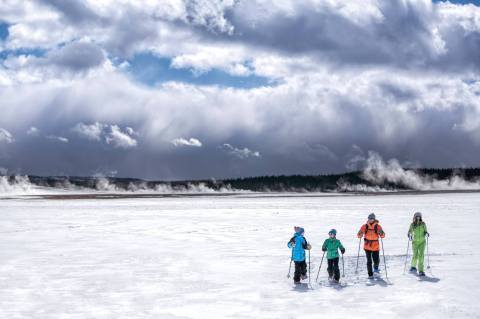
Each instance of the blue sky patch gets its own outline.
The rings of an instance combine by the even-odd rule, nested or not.
[[[226,87],[245,88],[246,89],[263,86],[267,86],[272,84],[268,78],[252,75],[243,77],[231,75],[219,69],[213,69],[199,75],[194,75],[190,69],[178,69],[171,67],[171,59],[159,57],[151,53],[142,53],[135,55],[132,60],[127,61],[130,65],[127,72],[136,80],[142,83],[152,86],[156,84],[171,81],[183,82],[198,85],[217,85]]]
[[[477,6],[480,6],[480,0],[449,0],[449,2],[456,4],[469,4],[469,3],[473,4]],[[445,0],[433,0],[433,2],[448,2]]]
[[[9,24],[5,23],[0,21],[0,41],[1,41],[5,40],[8,36],[9,34],[8,30]]]
[[[6,50],[0,51],[0,60],[4,60],[5,59],[10,55],[18,56],[23,55],[32,55],[36,57],[41,57],[46,55],[47,50],[38,48],[32,49],[20,48],[22,49],[10,50]]]

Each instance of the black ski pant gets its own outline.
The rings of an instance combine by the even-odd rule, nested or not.
[[[306,261],[295,261],[295,266],[294,281],[299,283],[301,276],[305,276],[307,273],[307,266]]]
[[[367,261],[367,268],[368,274],[369,276],[373,276],[372,261],[373,259],[373,265],[376,270],[379,266],[380,259],[379,256],[379,251],[375,251],[365,250]]]
[[[339,257],[335,257],[337,258],[329,259],[328,260],[328,266],[327,270],[330,278],[332,278],[332,277],[337,281],[339,281],[340,277],[339,262]]]

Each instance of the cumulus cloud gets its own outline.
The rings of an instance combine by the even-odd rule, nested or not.
[[[194,138],[187,139],[181,138],[177,138],[171,141],[171,143],[175,146],[182,146],[201,147],[202,145],[202,144],[198,139]]]
[[[79,123],[72,128],[72,131],[76,133],[80,136],[90,140],[99,141],[101,140],[101,138],[103,131],[106,126],[103,124],[96,122],[92,124],[89,124]]]
[[[463,6],[444,2],[403,0],[381,1],[370,0],[334,1],[287,1],[281,2],[269,0],[233,1],[190,0],[186,1],[164,1],[160,4],[123,1],[124,8],[113,2],[99,4],[89,1],[66,5],[61,1],[46,0],[36,3],[19,5],[13,1],[6,1],[2,12],[7,22],[12,22],[8,47],[42,46],[51,48],[66,43],[74,43],[60,50],[67,56],[56,61],[75,67],[85,67],[85,57],[91,57],[87,66],[101,62],[103,56],[97,47],[84,43],[76,43],[76,38],[96,39],[95,43],[120,56],[129,56],[137,51],[153,50],[161,55],[174,57],[176,66],[188,66],[197,65],[201,69],[219,63],[218,55],[230,60],[229,67],[233,72],[246,72],[245,62],[256,62],[257,57],[266,55],[295,56],[301,59],[307,56],[323,63],[334,63],[338,66],[349,65],[386,65],[398,68],[427,68],[457,70],[480,66],[475,56],[479,48],[476,39],[479,28],[478,19],[480,8],[472,4]],[[78,52],[78,64],[73,62],[74,52]]]
[[[126,133],[131,136],[138,136],[138,132],[136,132],[133,128],[129,127],[126,127],[125,130]]]
[[[339,1],[288,1],[280,4],[274,1],[240,1],[230,13],[231,19],[235,31],[232,39],[285,52],[289,54],[306,54],[324,62],[359,65],[388,65],[400,68],[430,68],[455,70],[451,66],[466,68],[474,66],[478,69],[479,65],[475,58],[474,50],[478,50],[478,46],[471,41],[477,36],[479,28],[478,23],[474,22],[480,14],[479,8],[473,5],[464,6],[454,5],[447,2],[433,3],[429,0],[415,1],[369,1],[357,0],[346,3]]]
[[[13,143],[14,141],[14,139],[11,133],[5,129],[4,128],[0,128],[0,143],[8,143],[6,144]]]
[[[246,54],[243,48],[238,47],[234,50],[230,47],[221,47],[211,46],[209,47],[205,47],[192,53],[179,54],[172,59],[172,68],[185,68],[192,69],[197,76],[216,68],[223,70],[230,74],[238,76],[247,76],[254,73],[254,69],[245,62]]]
[[[136,140],[129,135],[128,132],[122,132],[122,130],[117,125],[114,125],[110,126],[110,131],[107,135],[105,139],[107,144],[111,144],[112,145],[116,148],[120,148],[125,149],[133,148],[137,146],[137,140]]]
[[[32,127],[29,128],[26,132],[27,135],[32,136],[38,136],[40,134],[40,130],[37,128],[32,126]]]
[[[13,1],[6,1],[2,14],[11,25],[9,29],[10,36],[6,44],[8,48],[39,47],[48,48],[47,57],[37,59],[35,63],[57,68],[63,67],[73,72],[81,72],[106,64],[107,56],[127,58],[139,52],[151,51],[160,56],[172,57],[172,66],[178,68],[192,68],[197,74],[218,68],[235,75],[261,74],[268,70],[270,76],[277,77],[282,75],[287,62],[295,64],[288,68],[298,73],[319,64],[327,64],[336,67],[369,67],[373,65],[411,70],[416,69],[457,72],[480,67],[477,58],[480,8],[474,5],[457,5],[445,2],[403,0],[381,1],[370,0],[336,1],[290,1],[280,2],[268,0],[234,1],[189,0],[185,1],[164,1],[160,4],[125,1],[120,6],[112,2],[99,4],[92,1],[79,2],[74,5],[66,5],[61,1],[47,0],[19,6]]]
[[[231,24],[225,17],[226,10],[232,9],[235,3],[233,0],[221,1],[190,0],[185,2],[186,18],[189,23],[203,27],[212,32],[218,32],[230,34],[233,32],[234,28]]]
[[[246,159],[251,157],[255,157],[259,158],[261,154],[257,151],[253,151],[247,148],[240,149],[240,148],[233,147],[233,146],[227,143],[224,143],[221,148],[223,149],[229,154],[238,158],[242,159]]]
[[[100,142],[103,140],[106,144],[109,144],[116,148],[121,148],[126,149],[138,146],[137,145],[137,140],[132,136],[138,136],[138,133],[134,129],[130,127],[126,127],[124,131],[117,125],[110,125],[102,123],[96,122],[92,124],[77,123],[71,130],[79,136],[88,140]]]

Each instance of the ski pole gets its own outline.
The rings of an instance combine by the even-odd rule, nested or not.
[[[292,277],[290,275],[292,262],[293,260],[293,249],[292,247],[292,252],[290,261],[289,270],[287,275],[287,279],[288,278]]]
[[[407,246],[406,259],[405,257],[404,272],[403,272],[405,275],[407,264],[409,251],[410,243],[410,236],[408,239]]]
[[[359,242],[357,256],[357,261],[356,265],[355,274],[358,274],[358,269],[359,259],[360,249],[361,243],[361,239],[360,237]]]
[[[309,263],[308,267],[309,275],[308,277],[309,281],[309,285],[311,286],[311,268],[310,257],[311,253],[310,252],[310,248],[308,251],[308,263]]]
[[[319,275],[321,267],[322,267],[323,260],[325,255],[325,251],[324,250],[322,257],[318,272],[317,273],[316,279],[315,282],[319,281],[318,280]]]
[[[382,248],[382,252],[384,261],[385,273],[386,279],[389,280],[388,277],[387,268],[385,255],[384,250],[383,238],[380,236],[379,235],[381,242]]]
[[[427,269],[430,269],[429,256],[429,247],[428,242],[429,234],[426,239],[427,249]]]
[[[343,279],[345,276],[345,268],[344,257],[342,253],[342,273],[343,271],[342,275]]]

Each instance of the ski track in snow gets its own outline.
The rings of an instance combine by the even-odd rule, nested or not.
[[[241,197],[170,198],[99,200],[62,200],[16,199],[0,201],[0,318],[299,318],[364,318],[373,316],[383,318],[479,318],[480,256],[477,246],[480,242],[480,193],[465,194],[447,194],[327,197]],[[376,213],[387,235],[384,240],[390,285],[378,280],[368,287],[363,250],[361,255],[358,275],[354,274],[358,244],[356,233],[371,211]],[[406,233],[413,211],[422,211],[430,231],[431,278],[421,282],[415,275],[403,274],[407,239]],[[294,225],[305,226],[307,238],[312,245],[311,267],[312,287],[294,287],[291,279],[287,279],[290,251],[285,245],[292,235]],[[318,285],[314,282],[322,254],[320,247],[330,228],[338,229],[338,237],[347,249],[345,260],[346,286],[331,286],[327,283],[326,264],[324,259]],[[382,258],[382,277],[385,272]]]

